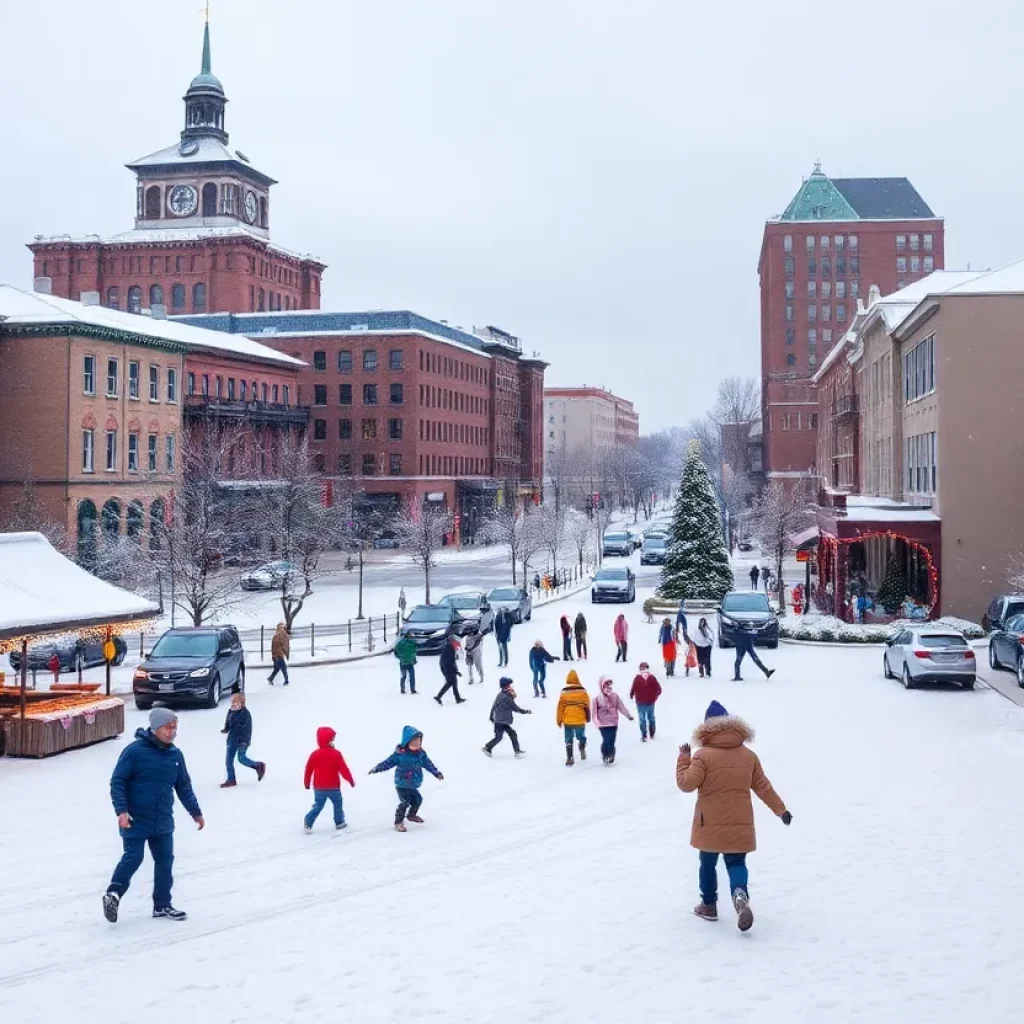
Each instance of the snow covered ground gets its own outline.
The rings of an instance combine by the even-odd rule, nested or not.
[[[1019,795],[1024,759],[1024,713],[993,691],[906,690],[881,678],[878,651],[784,647],[763,656],[779,670],[770,684],[749,670],[746,683],[728,682],[728,652],[714,651],[716,679],[664,678],[657,741],[641,746],[635,724],[622,724],[617,764],[605,768],[596,755],[568,770],[553,707],[565,665],[552,665],[548,700],[533,699],[526,669],[527,647],[538,636],[557,651],[557,617],[583,609],[590,623],[591,659],[579,667],[588,690],[608,670],[624,695],[642,656],[658,668],[655,626],[642,622],[642,594],[626,612],[632,626],[629,667],[614,666],[610,624],[620,609],[566,600],[513,632],[512,661],[521,703],[536,713],[518,723],[527,759],[515,761],[506,742],[489,761],[478,748],[492,734],[486,717],[499,675],[493,641],[487,640],[487,685],[464,688],[469,703],[439,707],[429,698],[440,680],[434,660],[420,661],[420,696],[399,696],[394,659],[295,671],[288,690],[251,682],[255,756],[270,765],[262,784],[240,767],[238,789],[221,791],[224,711],[183,712],[179,736],[208,825],[202,833],[178,810],[175,903],[190,914],[182,925],[148,917],[152,868],[148,857],[114,927],[101,917],[100,897],[121,849],[107,792],[114,758],[145,717],[131,708],[123,739],[45,761],[0,762],[4,883],[0,890],[0,1018],[21,1024],[209,1021],[282,1022],[610,1022],[739,1021],[766,1024],[983,1020],[992,1024],[1017,1020],[1024,884],[1011,867],[1024,841]],[[749,858],[755,929],[741,936],[725,902],[717,925],[695,919],[697,857],[688,844],[693,799],[674,787],[675,755],[713,697],[752,723],[766,771],[795,816],[789,830],[757,804],[759,850]],[[358,786],[344,792],[349,831],[335,835],[325,811],[311,836],[302,835],[302,768],[322,724],[334,725]],[[368,777],[367,770],[390,753],[407,722],[419,727],[446,781],[424,780],[424,824],[399,835],[391,827],[395,799],[390,773]]]

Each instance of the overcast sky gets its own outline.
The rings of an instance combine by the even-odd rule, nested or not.
[[[336,309],[406,308],[459,325],[493,324],[513,332],[550,362],[549,384],[606,386],[636,403],[643,433],[685,421],[706,408],[722,375],[759,372],[757,258],[764,220],[782,211],[817,157],[833,176],[907,175],[946,225],[947,268],[997,266],[1024,255],[1019,43],[1024,15],[1018,4],[977,0],[969,8],[940,0],[860,0],[856,3],[646,0],[212,0],[213,66],[229,97],[227,125],[233,143],[280,182],[271,193],[272,238],[284,246],[325,260],[324,307]],[[44,5],[0,0],[0,103],[2,208],[0,279],[30,287],[31,258],[24,246],[36,233],[110,233],[130,229],[134,212],[134,177],[121,165],[177,141],[183,118],[182,94],[200,65],[202,0],[52,0]]]

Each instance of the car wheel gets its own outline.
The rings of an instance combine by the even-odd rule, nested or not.
[[[245,686],[245,668],[243,664],[239,668],[236,679],[236,683],[238,686],[240,691],[244,692]]]
[[[889,667],[888,658],[887,653],[883,653],[883,674],[885,679],[890,680],[895,678]]]
[[[222,689],[219,675],[215,675],[211,682],[206,702],[206,706],[211,709],[217,708],[220,702],[222,695]]]
[[[990,667],[994,670],[998,670],[1002,668],[1001,664],[996,653],[994,641],[990,638],[989,649],[989,661]]]
[[[1018,656],[1016,668],[1016,672],[1018,684],[1021,688],[1024,688],[1024,656]]]
[[[143,711],[148,711],[152,709],[153,704],[152,700],[144,699],[137,697],[135,699],[135,705],[138,710]]]
[[[773,640],[775,641],[770,641],[766,642],[767,649],[774,650],[778,648],[778,640]]]
[[[961,683],[962,689],[967,690],[973,690],[975,686],[975,679],[973,678]]]
[[[916,688],[916,683],[910,673],[909,666],[905,663],[903,671],[902,679],[904,687],[909,690]]]

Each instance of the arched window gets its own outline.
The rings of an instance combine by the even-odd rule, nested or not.
[[[160,219],[162,211],[162,189],[158,186],[154,185],[147,189],[145,195],[145,219]]]
[[[150,505],[150,546],[151,550],[157,551],[162,549],[166,530],[165,523],[165,504],[163,499],[157,498]]]
[[[161,285],[157,284],[153,284],[150,288],[149,295],[150,306],[160,305],[164,305],[164,293]]]
[[[128,291],[127,302],[127,310],[131,313],[140,313],[142,308],[142,292],[140,286],[131,286]]]
[[[172,285],[171,300],[172,309],[179,310],[185,308],[185,286],[179,282]]]
[[[206,292],[206,285],[203,283],[197,283],[193,286],[192,293],[192,304],[194,312],[205,312],[207,303]]]
[[[126,531],[128,538],[140,544],[144,526],[144,507],[141,501],[135,500],[128,505],[126,519]]]
[[[202,187],[202,217],[213,217],[217,215],[218,188],[215,183],[209,182]]]
[[[91,570],[95,567],[96,559],[96,542],[97,511],[93,500],[85,499],[79,502],[77,513],[77,555],[79,563],[85,568]]]
[[[101,519],[102,532],[106,539],[116,539],[120,533],[121,517],[121,507],[118,501],[112,498],[105,503],[102,510]]]
[[[115,286],[107,288],[106,304],[108,308],[115,309],[119,309],[119,288]]]
[[[268,228],[268,206],[266,197],[260,197],[259,206],[260,225],[264,228]]]

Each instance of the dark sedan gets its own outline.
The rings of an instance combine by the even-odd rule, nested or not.
[[[1005,620],[1000,629],[994,629],[989,636],[989,665],[994,670],[1006,669],[1016,672],[1019,686],[1024,687],[1024,614],[1017,614]]]
[[[413,607],[399,629],[400,635],[409,637],[416,645],[418,652],[422,654],[440,654],[455,633],[457,617],[455,609],[447,605],[418,605]]]
[[[233,626],[172,628],[161,636],[148,656],[134,673],[133,688],[136,706],[146,711],[157,701],[169,705],[198,703],[209,708],[216,708],[224,694],[236,683],[244,691],[245,679],[244,653],[238,633]]]
[[[723,648],[735,646],[738,635],[742,632],[752,637],[755,646],[777,648],[779,640],[779,625],[778,620],[768,601],[767,596],[761,593],[740,591],[727,594],[718,610],[718,647]]]
[[[28,670],[49,671],[49,661],[55,652],[60,660],[60,670],[64,673],[106,664],[103,654],[104,636],[84,638],[76,636],[68,636],[54,641],[31,646],[28,651]],[[121,665],[127,653],[127,645],[120,636],[114,636],[113,640],[116,652],[112,665]],[[12,651],[9,656],[11,668],[16,673],[21,671],[21,651]]]

